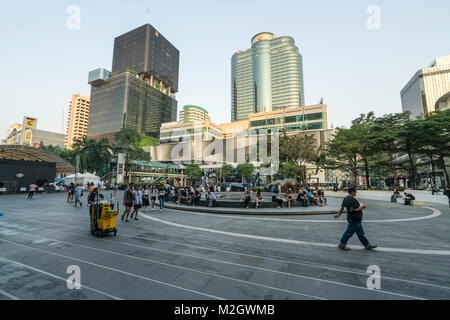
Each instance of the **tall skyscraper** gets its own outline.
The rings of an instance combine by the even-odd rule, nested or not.
[[[247,119],[250,114],[258,112],[265,112],[293,107],[305,106],[303,76],[302,57],[292,37],[286,36],[276,37],[273,33],[263,32],[254,36],[251,41],[251,49],[236,52],[231,58],[231,87],[232,93],[231,121],[238,121]]]
[[[142,26],[115,38],[113,59],[112,72],[101,68],[90,72],[88,81],[91,86],[91,100],[88,133],[89,138],[107,138],[112,142],[114,134],[122,128],[135,128],[138,132],[159,138],[160,123],[176,121],[177,105],[175,94],[178,90],[179,51],[158,31],[150,25],[146,24]]]
[[[207,120],[205,121],[210,121],[210,117],[208,111],[201,107],[193,105],[187,105],[183,107],[183,108],[180,112],[179,122],[183,122],[200,121]]]
[[[69,104],[69,111],[67,125],[67,130],[65,140],[65,148],[71,151],[73,143],[77,140],[80,140],[87,135],[88,127],[89,113],[90,97],[84,96],[77,94],[73,94],[71,100]]]
[[[421,114],[427,113],[435,111],[437,101],[450,91],[450,55],[448,56],[440,57],[435,59],[428,68],[421,69],[415,74],[401,91],[402,111],[404,112],[408,111],[411,112],[411,117],[414,118]]]

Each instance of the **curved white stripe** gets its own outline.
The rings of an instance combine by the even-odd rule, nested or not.
[[[38,269],[28,265],[23,264],[19,262],[2,257],[0,257],[0,261],[2,260],[7,262],[10,263],[15,264],[20,266],[46,275],[59,280],[66,282],[68,280],[54,274]],[[124,299],[109,294],[105,292],[96,289],[80,284],[79,284],[81,288],[85,288],[86,289],[108,297],[115,300],[122,300]]]
[[[208,216],[236,219],[258,220],[265,221],[295,222],[320,223],[347,223],[347,220],[316,220],[294,219],[288,219],[256,217],[249,217],[241,215],[239,216],[232,216],[233,213],[227,214],[201,213],[200,212],[186,211],[175,209],[171,209],[175,212],[181,211],[181,212],[190,214]],[[442,214],[439,210],[429,207],[424,207],[422,208],[431,209],[433,213],[429,215],[421,217],[394,219],[372,220],[364,220],[364,223],[375,223],[398,222],[402,222],[422,220],[434,218],[439,216]]]
[[[24,247],[43,252],[60,257],[77,261],[94,266],[108,270],[115,271],[115,272],[124,274],[129,276],[134,277],[167,286],[193,293],[215,299],[220,300],[226,300],[220,297],[207,294],[194,290],[189,289],[179,286],[160,281],[155,279],[128,272],[99,264],[76,258],[60,254],[46,250],[41,249],[19,243],[2,239],[0,241],[6,242],[15,245]],[[1,259],[8,260],[5,258],[0,258]]]
[[[146,215],[141,213],[141,216],[147,219],[151,220],[168,225],[176,227],[200,231],[225,235],[237,237],[254,239],[285,243],[315,246],[335,248],[338,246],[336,244],[315,242],[306,241],[289,239],[277,238],[247,234],[237,233],[213,229],[209,229],[205,228],[186,225],[170,222],[156,218],[152,217]],[[380,251],[393,252],[408,253],[421,254],[444,255],[450,255],[450,250],[438,250],[418,249],[396,248],[389,248],[379,247],[375,250]],[[355,249],[363,249],[363,247],[357,246],[349,246],[350,248]]]
[[[329,270],[366,276],[366,273],[350,270],[338,268],[329,265],[325,265],[305,263],[301,263],[297,261],[272,258],[273,257],[262,256],[251,254],[226,250],[190,244],[147,237],[120,235],[123,237],[141,239],[163,243],[173,244],[187,247],[198,248],[211,251],[219,252],[241,256],[251,257],[292,264]],[[181,253],[177,251],[170,251],[139,245],[133,243],[123,242],[117,243],[116,241],[100,238],[96,241],[110,242],[111,243],[142,248],[146,250],[153,250],[187,256],[208,260],[215,260],[201,256],[197,256]],[[450,287],[431,284],[432,283],[425,283],[417,281],[407,280],[384,275],[383,279],[416,284],[418,285],[435,287],[442,289],[450,289]],[[39,226],[39,230],[49,230],[53,232],[78,236],[80,234],[57,230],[53,228],[48,228]],[[54,227],[56,224],[40,221],[40,222]],[[70,228],[82,230],[86,229],[70,226]],[[21,220],[29,222],[28,220],[21,218],[14,218]],[[91,239],[93,237],[81,236],[85,238]],[[265,270],[271,270],[270,268]]]
[[[20,300],[19,298],[1,289],[0,290],[0,295],[3,295],[7,297],[12,300]]]

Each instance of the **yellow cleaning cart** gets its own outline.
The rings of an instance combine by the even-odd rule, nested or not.
[[[117,234],[117,228],[115,222],[119,214],[118,209],[118,204],[116,210],[114,210],[114,203],[104,201],[100,202],[98,200],[95,204],[91,204],[89,208],[90,216],[91,234],[98,236],[104,236],[109,233]]]

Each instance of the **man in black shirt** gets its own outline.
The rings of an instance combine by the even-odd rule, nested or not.
[[[416,199],[415,198],[412,194],[408,193],[405,192],[404,195],[404,205],[412,205],[412,201]]]
[[[371,245],[365,236],[362,226],[362,217],[363,211],[361,211],[367,207],[365,205],[361,205],[355,197],[356,195],[356,187],[348,187],[348,196],[344,198],[341,207],[339,211],[333,218],[339,218],[345,207],[347,211],[347,217],[348,225],[346,230],[342,236],[338,248],[342,250],[348,250],[350,249],[346,246],[349,239],[356,233],[359,239],[364,246],[366,250],[370,250],[376,248],[376,245]]]
[[[126,222],[129,222],[128,217],[129,219],[130,210],[133,205],[133,193],[134,183],[131,182],[126,190],[125,189],[123,200],[123,205],[125,206],[125,210],[121,217],[121,221],[122,219],[123,221],[126,214]]]

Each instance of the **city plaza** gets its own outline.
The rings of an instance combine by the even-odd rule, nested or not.
[[[448,234],[450,209],[443,196],[416,195],[426,200],[423,206],[405,206],[400,203],[391,203],[379,195],[362,192],[356,197],[367,206],[363,223],[367,237],[379,247],[371,251],[364,250],[356,237],[350,240],[351,251],[337,250],[337,244],[346,224],[345,216],[335,221],[332,214],[284,215],[245,215],[237,213],[212,213],[167,209],[163,212],[147,209],[139,214],[140,220],[126,223],[117,219],[118,235],[97,238],[90,234],[88,209],[85,204],[80,208],[74,208],[72,203],[66,203],[66,193],[37,194],[29,201],[25,194],[0,196],[0,211],[4,214],[0,218],[0,299],[409,299],[450,299],[450,287],[446,275],[450,267]],[[79,266],[81,289],[68,290],[67,279],[72,274],[67,272],[70,266]],[[326,192],[329,202],[322,210],[337,211],[345,192]],[[372,265],[380,268],[380,286],[373,288],[368,269]],[[105,198],[110,198],[109,191],[104,191]]]

